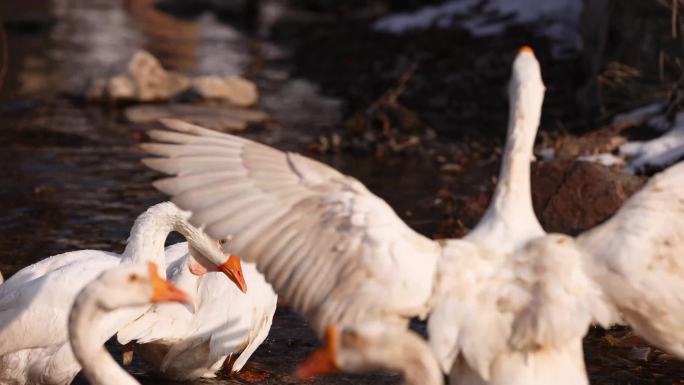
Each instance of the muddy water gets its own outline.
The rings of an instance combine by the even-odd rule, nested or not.
[[[285,50],[268,42],[258,42],[207,15],[191,20],[180,20],[155,10],[151,0],[123,1],[58,1],[26,0],[0,3],[0,13],[6,20],[8,72],[0,94],[0,177],[3,181],[0,191],[0,270],[6,275],[47,256],[75,249],[91,248],[121,251],[133,219],[148,206],[165,198],[149,185],[156,175],[139,165],[139,156],[132,149],[141,136],[141,129],[125,123],[120,110],[86,105],[78,96],[92,79],[123,71],[126,62],[137,48],[147,49],[160,58],[166,67],[194,74],[250,73],[263,91],[262,106],[274,115],[274,123],[247,135],[282,148],[303,151],[315,136],[340,123],[342,101],[322,96],[313,83],[289,77]],[[366,182],[370,188],[396,205],[411,224],[429,233],[435,222],[415,215],[415,206],[430,207],[431,194],[439,188],[431,164],[418,161],[389,164],[374,162],[371,158],[342,155],[324,159]],[[279,309],[270,337],[256,353],[245,374],[200,381],[196,383],[293,383],[288,374],[299,360],[316,345],[316,340],[303,321],[286,309]],[[380,375],[361,377],[340,377],[320,380],[316,383],[397,383],[397,377]],[[137,361],[131,369],[147,384],[164,383],[145,376],[143,367]],[[408,180],[401,175],[416,175]]]

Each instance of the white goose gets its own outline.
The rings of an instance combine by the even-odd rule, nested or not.
[[[592,321],[607,326],[622,319],[630,324],[635,331],[650,342],[684,359],[684,258],[680,251],[684,246],[684,162],[654,177],[607,222],[574,238],[556,233],[536,238],[508,255],[493,254],[451,241],[452,253],[446,253],[439,270],[443,277],[438,279],[437,300],[428,324],[431,345],[443,369],[451,371],[451,384],[588,384],[582,353],[582,339]]]
[[[70,342],[70,347],[90,384],[95,385],[129,385],[140,384],[133,377],[119,366],[103,346],[106,339],[101,338],[110,327],[103,320],[110,318],[111,314],[130,308],[135,309],[148,306],[154,303],[172,301],[185,302],[189,300],[186,294],[169,282],[164,280],[157,275],[154,263],[144,264],[132,264],[122,265],[106,271],[82,289],[75,300],[68,319],[68,327]]]
[[[363,373],[375,370],[392,370],[403,373],[406,385],[443,385],[443,374],[431,351],[422,338],[414,333],[407,333],[404,328],[388,325],[382,322],[369,321],[339,329],[334,326],[330,326],[326,334],[325,346],[314,353],[303,363],[299,367],[295,373],[298,378],[303,379],[340,370],[350,373]]]
[[[210,234],[234,235],[231,243],[236,252],[252,261],[285,300],[308,319],[321,337],[329,323],[347,327],[368,320],[379,320],[404,326],[412,316],[425,316],[430,309],[437,264],[445,250],[440,244],[412,231],[385,202],[372,194],[359,182],[320,163],[292,153],[284,153],[245,139],[216,132],[175,120],[165,120],[165,124],[174,131],[151,131],[150,135],[157,140],[176,144],[144,144],[146,151],[166,157],[143,160],[147,165],[162,172],[180,175],[155,183],[158,188],[174,196],[174,203],[193,211],[192,222],[205,227]],[[504,162],[501,187],[497,189],[493,202],[499,202],[488,216],[508,216],[505,222],[508,226],[493,226],[497,232],[509,234],[516,216],[527,219],[529,231],[543,234],[531,208],[529,181],[521,186],[516,181],[529,178],[529,163],[541,107],[543,88],[524,86],[524,82],[514,80],[511,85],[512,108],[509,131],[511,135]],[[514,67],[514,79],[536,72],[539,83],[538,66],[531,51],[522,52]],[[477,237],[486,238],[486,231]],[[515,233],[508,238],[515,240]]]
[[[174,202],[193,211],[192,221],[202,226],[211,234],[235,234],[231,245],[248,260],[253,260],[286,301],[308,318],[321,336],[328,324],[353,325],[360,321],[377,319],[404,325],[409,317],[428,314],[437,264],[444,250],[441,245],[416,233],[403,223],[386,203],[369,192],[361,183],[318,162],[290,153],[286,154],[254,142],[173,120],[164,123],[176,132],[152,131],[149,135],[158,140],[178,144],[145,144],[146,151],[168,157],[144,160],[148,166],[167,173],[183,175],[157,182],[156,187],[174,196]],[[543,88],[523,87],[522,81],[512,81],[510,97],[523,99],[512,104],[509,132],[513,134],[505,156],[510,172],[502,174],[502,188],[497,189],[493,202],[509,203],[499,211],[508,215],[519,214],[513,199],[529,200],[529,187],[520,186],[514,173],[528,168],[533,140],[537,128]],[[514,67],[514,79],[539,69],[531,52],[522,52]],[[540,229],[531,211],[527,216]]]
[[[434,355],[445,372],[451,372],[451,384],[545,384],[551,381],[563,384],[587,383],[580,341],[592,319],[606,325],[618,319],[620,310],[635,329],[652,342],[678,354],[684,322],[679,316],[684,302],[682,269],[668,274],[652,265],[680,266],[673,250],[684,245],[684,213],[680,210],[684,197],[684,166],[678,166],[656,178],[607,223],[575,239],[559,235],[544,235],[531,209],[529,190],[529,162],[540,113],[544,90],[538,63],[529,49],[522,49],[515,61],[510,89],[512,109],[500,182],[486,216],[468,238],[437,243],[412,232],[383,201],[370,193],[357,181],[322,164],[294,154],[284,153],[248,140],[176,121],[164,121],[172,131],[151,131],[152,138],[169,144],[146,144],[147,151],[162,157],[144,160],[152,168],[176,176],[156,182],[156,187],[174,197],[174,203],[193,212],[191,220],[217,238],[232,234],[234,251],[256,264],[282,297],[309,320],[321,336],[327,324],[339,324],[342,329],[360,327],[367,321],[404,324],[406,318],[432,311],[428,327]],[[662,290],[644,292],[640,282],[657,282]],[[669,217],[668,223],[658,224],[659,217]],[[656,205],[656,198],[666,198],[666,203]],[[658,185],[659,196],[650,187]]]
[[[188,215],[169,202],[153,206],[136,219],[123,255],[97,250],[81,250],[53,256],[21,270],[0,286],[0,384],[68,384],[80,369],[68,345],[67,330],[67,318],[70,307],[79,290],[100,273],[121,263],[152,261],[161,266],[165,266],[164,241],[171,231],[178,231],[186,237],[192,246],[193,259],[192,268],[198,274],[211,270],[221,270],[242,289],[246,289],[239,259],[233,256],[226,258],[217,243],[187,221]],[[146,312],[145,307],[115,313],[104,322],[109,326],[106,336],[110,337],[122,327]],[[218,267],[211,268],[212,263]]]
[[[189,272],[190,255],[169,262],[167,276],[175,285],[188,294],[192,300],[191,304],[167,304],[160,306],[154,305],[148,312],[119,331],[117,336],[120,343],[136,342],[136,350],[144,360],[154,368],[161,377],[178,381],[187,381],[202,377],[214,377],[228,356],[236,356],[229,369],[234,372],[240,370],[256,349],[267,337],[277,305],[277,295],[252,263],[242,263],[242,269],[245,281],[249,282],[249,291],[245,294],[218,274],[210,273],[200,277]],[[187,243],[179,243],[166,248],[166,255],[173,257],[188,253]]]

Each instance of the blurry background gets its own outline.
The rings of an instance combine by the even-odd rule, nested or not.
[[[148,206],[164,199],[149,183],[158,176],[140,166],[134,146],[161,115],[180,117],[214,128],[236,132],[280,148],[306,153],[356,177],[392,205],[408,224],[430,237],[461,236],[476,223],[485,208],[494,185],[507,122],[507,84],[512,59],[520,45],[531,45],[540,60],[547,91],[537,151],[533,172],[535,208],[547,230],[575,233],[607,219],[659,164],[642,161],[638,167],[619,149],[629,140],[649,140],[678,127],[677,115],[682,106],[684,80],[681,0],[454,0],[450,1],[216,0],[1,0],[0,5],[0,117],[0,270],[7,275],[43,257],[78,248],[122,250],[133,219]],[[608,332],[594,329],[587,340],[588,368],[594,384],[672,384],[684,378],[684,366],[621,329]],[[288,372],[317,342],[297,316],[281,308],[270,337],[249,365],[256,373],[211,381],[217,383],[292,383]],[[217,97],[214,79],[239,75],[238,99]],[[398,383],[395,377],[380,375],[376,377],[323,379],[319,383]],[[211,87],[179,92],[168,90],[203,76],[214,76]],[[130,62],[139,49],[151,53],[149,61]],[[138,91],[147,86],[156,97],[146,98]],[[615,165],[610,154],[629,163]]]

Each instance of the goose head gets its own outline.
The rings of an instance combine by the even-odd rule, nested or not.
[[[190,255],[189,268],[190,272],[195,275],[202,275],[208,272],[221,272],[227,276],[244,294],[248,290],[242,269],[240,257],[220,251],[221,258],[211,257],[216,254],[215,250],[210,250],[207,256],[189,242],[188,249]],[[226,242],[225,240],[215,242],[217,250],[223,250]]]
[[[105,293],[98,298],[99,306],[103,309],[109,311],[124,307],[164,302],[189,302],[189,296],[169,282],[158,275],[156,263],[150,262],[146,264],[129,264],[103,273],[97,281],[96,285],[99,286],[100,292]]]
[[[406,384],[441,385],[443,381],[441,370],[424,340],[412,332],[403,327],[399,327],[379,322],[368,322],[349,327],[341,328],[332,325],[327,329],[325,345],[314,353],[303,363],[299,366],[295,374],[299,378],[306,378],[341,371],[349,373],[361,373],[381,369],[387,369],[400,372],[404,375]]]

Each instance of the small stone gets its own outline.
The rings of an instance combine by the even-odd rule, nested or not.
[[[148,52],[144,51],[138,51],[129,62],[128,73],[134,84],[136,93],[136,98],[141,101],[155,101],[168,99],[188,89],[190,85],[190,80],[183,75],[176,73],[166,71],[158,60]]]
[[[192,79],[192,87],[202,98],[209,99],[224,99],[237,106],[243,107],[247,107],[255,105],[258,99],[258,92],[255,84],[243,78],[236,76],[221,77],[215,76],[203,76]]]
[[[645,178],[638,177],[630,174],[625,171],[604,166],[596,163],[561,160],[555,160],[546,162],[535,162],[532,167],[532,192],[535,211],[542,224],[547,231],[575,234],[593,227],[603,222],[615,213],[630,196],[641,188],[645,182]]]
[[[635,347],[630,350],[630,351],[627,357],[633,360],[644,361],[644,362],[648,361],[650,356],[653,350],[649,347]]]
[[[134,99],[136,93],[135,86],[130,78],[125,75],[121,75],[110,78],[107,83],[107,87],[106,92],[108,97],[113,100],[125,100]]]
[[[453,163],[447,163],[441,166],[441,171],[447,173],[454,173],[452,174],[460,173],[463,171],[463,167],[461,165]]]

